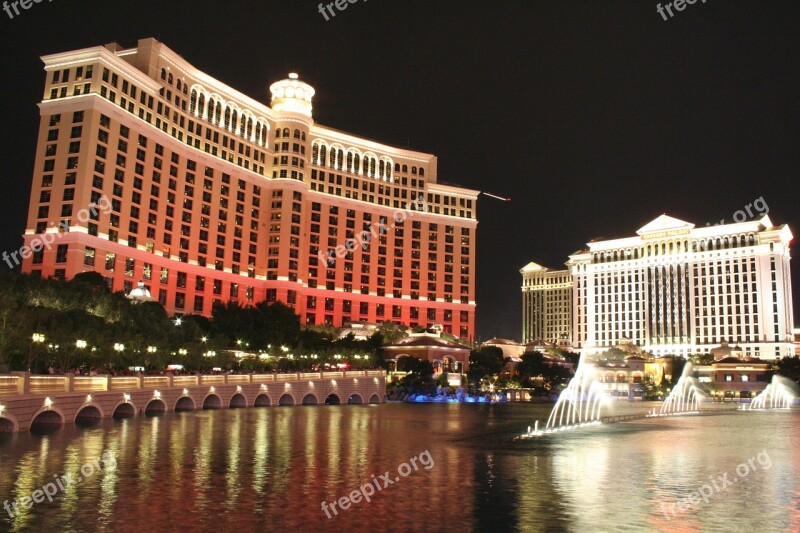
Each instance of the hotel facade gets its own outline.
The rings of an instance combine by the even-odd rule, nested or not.
[[[214,302],[282,302],[292,307],[305,324],[327,324],[339,327],[350,321],[395,322],[412,326],[442,324],[444,331],[465,338],[474,336],[476,215],[478,191],[437,183],[437,158],[429,154],[393,147],[314,123],[312,113],[313,88],[293,74],[271,85],[269,106],[247,96],[200,71],[152,37],[127,50],[113,44],[42,57],[46,76],[25,244],[34,250],[23,259],[22,272],[68,279],[87,270],[102,274],[113,290],[129,292],[141,281],[170,314],[211,314]]]
[[[791,232],[787,225],[774,226],[768,216],[746,222],[702,227],[663,214],[637,231],[634,237],[590,242],[586,248],[571,255],[564,271],[547,271],[550,276],[568,275],[571,280],[571,340],[575,348],[590,354],[605,351],[628,339],[657,356],[708,353],[723,341],[739,345],[745,356],[772,359],[794,354],[793,318],[790,265]],[[523,317],[549,311],[533,304],[534,299],[525,297],[526,285],[523,281]],[[523,338],[538,332],[530,325],[549,320],[543,317],[523,322]],[[550,299],[560,304],[553,312],[562,317],[569,311],[563,299]],[[539,270],[527,273],[522,270],[523,278],[544,275]],[[564,291],[560,284],[546,291]]]

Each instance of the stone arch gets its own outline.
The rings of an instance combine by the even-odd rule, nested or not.
[[[243,393],[239,392],[235,392],[231,397],[229,403],[229,408],[233,409],[234,408],[246,408],[248,403],[246,398]]]
[[[136,416],[136,409],[135,405],[130,402],[124,402],[124,401],[117,404],[112,411],[112,417],[115,419],[132,418]]]
[[[380,396],[379,398],[378,394],[374,394],[370,397],[369,402],[369,404],[380,404]]]
[[[75,416],[74,421],[75,424],[84,426],[93,425],[99,422],[105,416],[100,406],[93,403],[83,405],[79,408]]]
[[[302,401],[302,405],[318,405],[319,403],[317,397],[312,393],[308,393],[303,397]]]
[[[267,407],[271,405],[271,401],[269,397],[266,393],[261,393],[254,399],[254,407]]]
[[[9,413],[4,413],[6,414],[0,415],[0,434],[5,433],[12,433],[18,431],[19,426],[17,420],[15,416]]]
[[[216,393],[210,393],[206,395],[203,401],[203,410],[216,409],[222,409],[222,403],[221,399]]]
[[[196,404],[193,398],[189,396],[182,396],[178,398],[175,404],[174,409],[175,412],[194,411],[196,408]]]
[[[325,405],[340,405],[341,401],[340,397],[336,394],[332,393],[333,394],[328,395],[325,400]]]
[[[58,429],[64,424],[65,418],[64,414],[60,409],[52,407],[49,408],[43,407],[34,414],[31,419],[30,430],[34,433],[46,433]]]
[[[144,409],[145,416],[155,416],[166,412],[166,405],[164,401],[158,398],[153,398],[149,400]]]
[[[289,393],[285,393],[280,397],[279,402],[280,407],[281,406],[290,405],[295,405],[295,401],[293,396]]]
[[[347,401],[347,404],[358,405],[364,404],[363,403],[363,399],[361,395],[357,393],[353,393],[355,394],[350,395]]]

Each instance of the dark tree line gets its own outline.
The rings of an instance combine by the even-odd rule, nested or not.
[[[375,353],[383,343],[404,334],[404,330],[385,324],[369,340],[357,340],[350,336],[338,340],[335,327],[301,327],[299,318],[291,308],[281,303],[240,306],[234,303],[214,305],[212,318],[186,314],[178,320],[169,317],[162,306],[155,302],[133,303],[122,292],[112,293],[101,276],[96,273],[80,274],[70,281],[0,273],[0,371],[32,369],[35,373],[45,373],[50,367],[67,371],[78,368],[82,371],[117,372],[133,367],[142,367],[150,371],[164,370],[168,364],[180,364],[190,371],[216,368],[263,371],[317,369],[330,365],[346,364],[352,367],[375,367],[381,363]],[[44,342],[33,342],[33,334],[43,335]],[[239,358],[235,352],[243,352],[255,356]]]

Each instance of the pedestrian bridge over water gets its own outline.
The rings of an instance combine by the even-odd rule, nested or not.
[[[24,371],[0,375],[0,433],[31,430],[43,430],[69,423],[90,424],[107,417],[126,418],[144,415],[151,416],[169,411],[298,405],[379,404],[385,401],[385,371],[363,371],[272,374],[246,374],[137,376],[114,376],[32,375]]]

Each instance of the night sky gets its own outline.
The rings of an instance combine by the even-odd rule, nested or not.
[[[732,218],[733,213],[762,196],[774,224],[786,223],[800,236],[798,201],[800,170],[800,1],[697,1],[665,22],[653,1],[409,0],[359,0],[327,22],[318,11],[316,1],[288,0],[174,2],[57,0],[36,4],[13,19],[0,11],[3,134],[0,250],[19,249],[26,219],[44,74],[39,56],[117,41],[129,48],[140,38],[155,36],[197,67],[257,100],[268,103],[268,85],[294,71],[317,89],[314,117],[318,123],[394,145],[432,153],[439,157],[439,180],[512,198],[507,204],[484,196],[479,202],[477,266],[478,338],[521,336],[520,268],[530,261],[560,269],[569,255],[594,237],[626,237],[663,212],[698,224]],[[800,309],[797,257],[793,262],[795,311]]]

